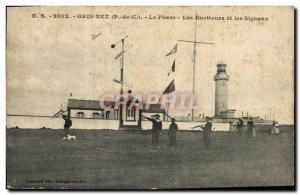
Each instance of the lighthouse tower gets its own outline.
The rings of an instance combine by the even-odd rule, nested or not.
[[[222,63],[218,63],[220,64],[217,64],[217,72],[215,76],[214,75],[215,85],[215,116],[217,117],[221,117],[221,112],[226,112],[228,109],[228,86],[229,76],[226,71],[226,64]]]

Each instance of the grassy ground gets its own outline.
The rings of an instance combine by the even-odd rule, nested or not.
[[[62,141],[62,132],[58,130],[41,130],[7,129],[7,187],[12,188],[76,188],[117,189],[190,188],[261,186],[287,186],[294,185],[294,140],[293,127],[287,127],[279,136],[273,136],[264,131],[257,132],[257,139],[239,138],[231,133],[218,132],[213,134],[213,147],[209,149],[204,149],[202,133],[184,131],[178,132],[178,148],[174,151],[169,149],[167,133],[163,132],[161,139],[161,150],[151,148],[151,132],[139,131],[118,131],[72,130],[73,134],[79,139],[75,142]]]

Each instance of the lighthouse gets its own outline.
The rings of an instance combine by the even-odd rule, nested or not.
[[[215,85],[215,116],[218,117],[222,117],[223,113],[228,111],[228,86],[229,76],[226,71],[226,64],[222,63],[217,64],[217,72],[215,76],[214,75]]]

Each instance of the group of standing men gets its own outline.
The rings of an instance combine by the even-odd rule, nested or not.
[[[159,137],[162,132],[162,121],[160,120],[160,116],[161,115],[157,114],[152,118],[144,116],[143,117],[148,120],[152,122],[152,144],[153,146],[157,146],[157,148],[160,148],[159,141]],[[176,136],[177,130],[178,132],[178,127],[176,123],[174,118],[171,118],[171,124],[170,124],[168,133],[169,139],[169,145],[171,149],[174,149],[177,145]]]
[[[152,145],[157,147],[160,148],[159,143],[159,137],[162,131],[162,123],[160,119],[160,115],[156,114],[158,115],[154,115],[154,118],[152,118],[144,116],[146,119],[152,122]],[[212,124],[212,120],[211,117],[206,117],[206,123],[192,127],[191,126],[192,129],[200,127],[200,129],[203,133],[203,137],[204,145],[205,148],[209,148],[211,145]],[[171,118],[171,123],[168,130],[169,142],[170,147],[172,148],[176,147],[177,144],[176,139],[176,132],[178,131],[178,127],[176,123],[174,118]],[[254,139],[256,136],[256,132],[254,123],[252,118],[249,118],[248,122],[247,120],[247,125],[246,136],[249,138],[253,137]],[[237,134],[239,137],[243,137],[244,133],[244,123],[243,119],[240,118],[234,128],[234,130]],[[230,128],[233,128],[232,122],[230,122]]]
[[[159,141],[160,134],[162,133],[162,121],[160,120],[160,116],[161,115],[157,114],[152,117],[152,118],[144,116],[143,117],[152,122],[152,145],[157,147],[160,148]],[[211,144],[212,121],[211,117],[206,117],[206,123],[198,126],[191,127],[192,129],[200,127],[203,132],[203,136],[204,144],[205,148],[209,148]],[[178,130],[178,126],[175,121],[175,118],[171,118],[171,123],[168,130],[169,144],[170,148],[172,149],[176,148],[177,145],[176,136]],[[239,118],[237,123],[234,129],[231,121],[230,123],[230,127],[231,129],[232,127],[239,137],[242,137],[244,133],[244,123],[243,119]],[[71,121],[69,116],[63,115],[63,119],[65,120],[64,129],[64,138],[62,139],[66,139],[69,137],[70,133],[69,129],[72,125],[72,121]],[[247,123],[247,137],[256,137],[256,133],[253,120],[250,118]],[[271,128],[271,133],[279,135],[279,130],[277,120],[273,125],[272,130]]]
[[[250,118],[247,123],[247,129],[246,133],[247,137],[256,137],[256,132],[254,123],[252,119],[253,118]],[[244,123],[243,119],[239,118],[236,126],[236,132],[239,137],[242,137],[244,133]],[[232,123],[230,123],[230,126],[232,126]]]
[[[157,146],[157,148],[160,148],[159,141],[159,137],[162,131],[162,123],[160,119],[160,115],[156,114],[153,118],[142,116],[146,119],[152,122],[152,144],[153,146]],[[212,121],[210,117],[206,117],[206,124],[193,127],[192,128],[192,129],[200,127],[203,131],[203,136],[204,144],[205,148],[209,148],[211,144]],[[171,149],[172,149],[176,148],[177,144],[176,138],[176,134],[178,130],[178,126],[175,121],[176,121],[175,118],[171,118],[171,123],[168,130],[169,141],[169,145]]]

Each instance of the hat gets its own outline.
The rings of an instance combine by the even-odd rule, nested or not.
[[[154,116],[160,118],[160,115],[159,114],[155,114]]]

